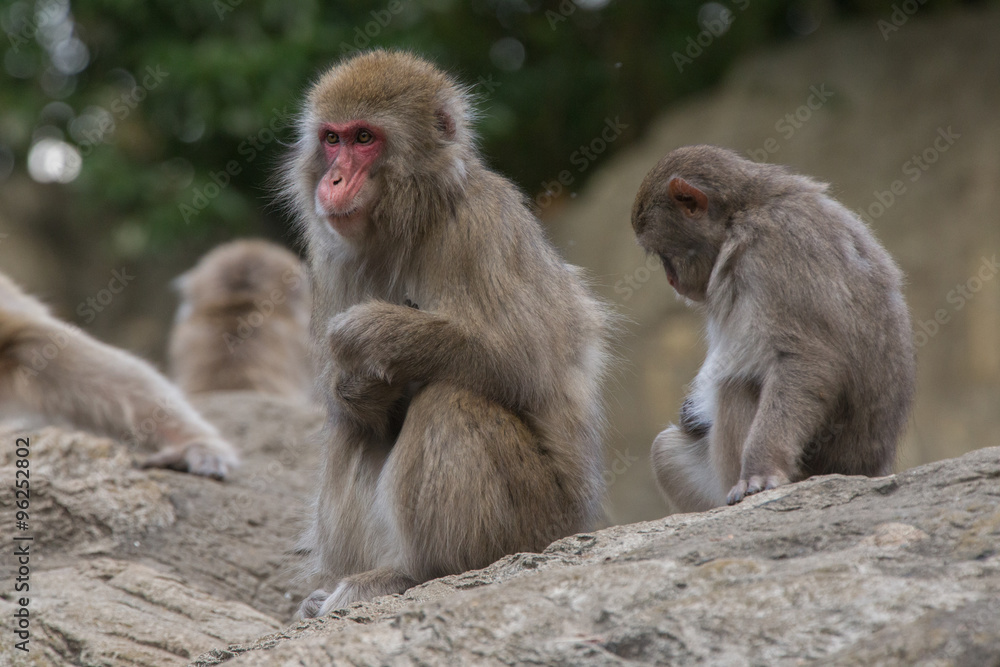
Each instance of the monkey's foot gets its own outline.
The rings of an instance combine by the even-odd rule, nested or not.
[[[223,440],[215,438],[206,438],[179,445],[169,446],[145,460],[142,464],[143,468],[157,467],[183,471],[220,480],[224,479],[231,470],[238,466],[239,458],[231,446]]]
[[[749,479],[741,479],[730,491],[727,496],[727,504],[733,505],[741,501],[744,497],[755,494],[764,490],[768,490],[789,483],[789,478],[781,472],[768,475],[754,475],[749,477]]]
[[[330,595],[328,592],[322,589],[317,589],[302,601],[295,617],[302,619],[314,618],[319,616],[319,612],[323,604]]]
[[[330,594],[321,589],[315,591],[306,598],[300,606],[298,613],[302,618],[322,617],[335,610],[345,608],[356,602],[366,601],[384,595],[399,594],[418,584],[416,580],[400,571],[390,568],[381,568],[348,576],[341,580]]]

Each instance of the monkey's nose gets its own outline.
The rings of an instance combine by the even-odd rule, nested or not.
[[[333,185],[337,185],[341,183],[343,181],[343,177],[340,177],[333,181]]]

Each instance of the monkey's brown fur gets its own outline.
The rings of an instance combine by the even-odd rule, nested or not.
[[[124,351],[99,342],[77,328],[53,317],[42,303],[22,292],[9,278],[0,273],[0,406],[8,410],[29,411],[53,420],[60,420],[82,429],[114,437],[132,446],[159,447],[159,451],[144,463],[150,466],[175,468],[222,479],[238,462],[236,451],[189,404],[180,390],[146,362]]]
[[[310,307],[308,279],[305,268],[295,255],[282,247],[264,240],[238,240],[217,247],[203,257],[196,266],[175,282],[182,299],[168,345],[171,376],[189,394],[213,391],[251,390],[305,400],[311,396],[314,375],[309,367],[309,341],[308,326]]]
[[[459,85],[432,65],[406,53],[374,51],[349,59],[325,74],[309,93],[299,138],[285,180],[307,241],[314,291],[313,329],[324,361],[323,386],[329,397],[330,414],[327,456],[308,544],[317,574],[334,592],[317,591],[302,604],[302,615],[320,615],[354,601],[400,591],[430,578],[481,567],[510,552],[540,550],[555,539],[588,528],[598,514],[602,495],[599,380],[604,366],[606,313],[584,286],[576,269],[564,263],[546,241],[540,226],[513,185],[484,166],[471,138],[469,102]],[[359,121],[379,127],[385,144],[356,199],[363,215],[357,235],[343,238],[325,217],[319,183],[340,187],[316,128]]]
[[[778,166],[753,163],[730,151],[712,146],[689,146],[672,151],[648,174],[636,197],[631,220],[641,246],[662,258],[668,278],[682,296],[702,308],[707,317],[708,356],[681,411],[681,425],[668,428],[653,442],[652,459],[658,482],[669,501],[680,511],[704,510],[780,484],[828,473],[879,475],[890,474],[914,393],[915,365],[909,316],[901,291],[902,274],[862,221],[826,194],[827,186]]]

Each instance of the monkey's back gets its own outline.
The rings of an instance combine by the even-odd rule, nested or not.
[[[829,473],[880,475],[891,473],[897,444],[907,419],[915,388],[915,361],[909,314],[902,292],[903,275],[865,223],[838,202],[820,191],[788,194],[779,204],[752,221],[756,239],[751,239],[740,265],[758,312],[763,314],[764,327],[778,333],[768,339],[775,355],[791,354],[812,355],[814,364],[834,367],[838,379],[833,406],[822,427],[807,442],[801,462],[804,476]]]

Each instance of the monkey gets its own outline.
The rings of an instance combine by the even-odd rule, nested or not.
[[[828,186],[781,166],[754,163],[724,148],[702,145],[679,148],[667,154],[644,178],[634,202],[631,221],[640,246],[661,259],[668,282],[682,299],[706,314],[707,356],[680,411],[679,423],[664,430],[652,445],[651,458],[658,485],[669,503],[680,511],[698,511],[742,501],[748,495],[820,474],[881,476],[892,473],[897,445],[914,396],[915,360],[908,310],[902,292],[903,275],[863,221],[826,193]]]
[[[281,183],[306,245],[314,296],[311,324],[328,412],[324,468],[303,545],[321,585],[299,608],[301,617],[321,616],[355,601],[397,593],[436,577],[482,567],[511,552],[541,550],[554,540],[588,528],[600,514],[602,499],[602,378],[606,365],[609,310],[591,294],[580,270],[565,263],[546,239],[524,197],[511,182],[487,168],[474,143],[470,95],[453,78],[427,61],[407,52],[374,50],[346,58],[322,75],[309,92]]]
[[[171,468],[222,480],[240,462],[236,450],[187,401],[182,392],[148,363],[124,351],[98,341],[80,329],[56,318],[42,302],[26,294],[7,276],[0,274],[0,404],[6,411],[25,411],[49,420],[64,421],[78,428],[118,439],[131,446],[148,445],[159,447],[158,451],[143,462],[143,466]]]
[[[176,279],[174,285],[181,298],[168,345],[170,377],[189,395],[213,391],[250,390],[301,400],[311,400],[314,379],[309,356],[310,295],[307,274],[298,257],[284,248],[268,241],[244,239],[226,243],[209,252],[191,269]]]

